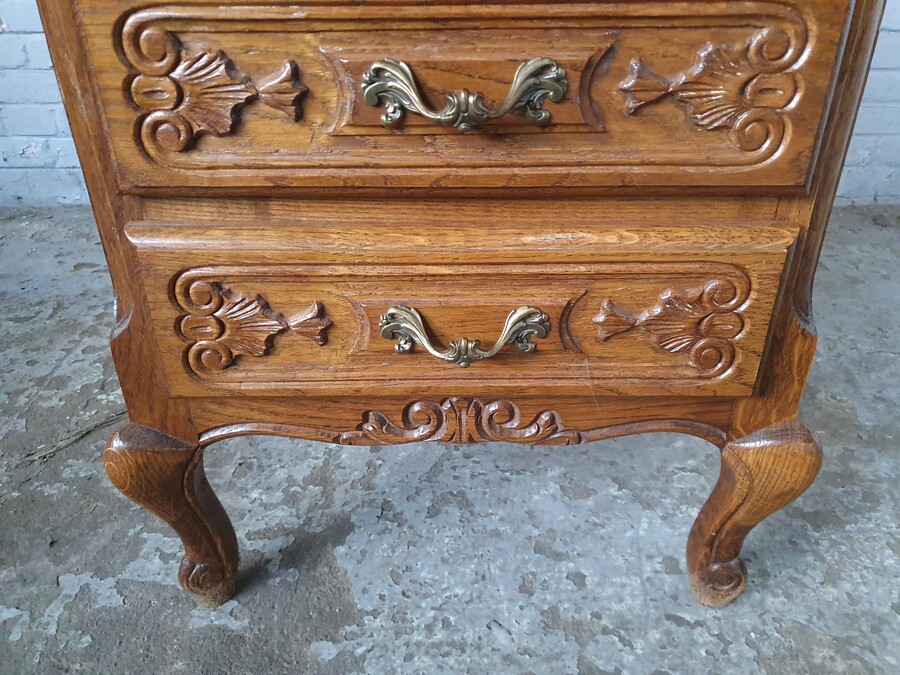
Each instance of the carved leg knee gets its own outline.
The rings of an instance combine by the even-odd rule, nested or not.
[[[202,449],[145,426],[129,424],[111,438],[104,453],[104,466],[112,482],[122,493],[141,506],[151,511],[167,522],[180,535],[186,554],[179,569],[179,581],[201,607],[214,607],[228,600],[233,594],[238,562],[238,549],[235,534],[229,519],[206,479],[202,462]]]
[[[819,471],[822,459],[822,448],[810,430],[797,421],[789,421],[768,428],[727,444],[721,452],[721,471],[717,484],[699,514],[690,533],[687,550],[687,562],[693,592],[700,603],[713,607],[721,607],[737,597],[745,588],[747,573],[744,563],[738,557],[745,537],[753,527],[800,496],[812,483]]]

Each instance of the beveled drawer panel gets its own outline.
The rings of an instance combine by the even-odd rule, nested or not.
[[[478,385],[479,391],[512,391],[519,387],[540,387],[550,391],[621,393],[650,396],[691,395],[748,395],[752,392],[785,259],[797,230],[793,225],[743,225],[732,228],[608,228],[600,232],[564,232],[554,241],[571,249],[564,262],[537,264],[526,259],[540,256],[526,234],[505,238],[506,245],[453,253],[431,244],[428,264],[421,261],[427,242],[410,235],[408,247],[369,246],[360,240],[357,251],[333,249],[329,232],[306,228],[277,227],[282,248],[272,252],[261,227],[197,227],[135,222],[127,229],[142,262],[145,290],[173,394],[192,396],[234,392],[265,395],[365,389],[454,391]],[[511,310],[533,306],[530,322],[545,314],[543,329],[527,331],[533,351],[517,349],[508,331],[496,350],[489,350],[500,337]],[[422,319],[418,343],[404,354],[395,349],[403,331],[381,330],[400,316],[416,316],[403,307],[414,309]],[[457,365],[463,358],[439,358],[464,338],[481,341],[480,350],[497,352],[465,369]],[[663,251],[656,247],[660,237],[672,243]],[[404,241],[401,231],[391,240]]]
[[[343,3],[339,4],[271,3],[234,6],[171,4],[145,9],[119,0],[80,0],[122,187],[133,192],[153,188],[304,187],[729,186],[748,191],[804,187],[830,91],[848,0],[807,0],[802,3],[746,2],[601,2],[490,4]],[[420,92],[419,108],[441,109],[447,94],[468,102],[463,92],[481,93],[487,106],[498,106],[510,92],[517,67],[537,57],[549,58],[565,72],[566,93],[559,102],[540,97],[536,105],[550,114],[550,126],[537,127],[518,108],[467,134],[417,113],[407,94],[365,98],[364,87],[385,75],[372,66],[386,57],[409,65],[410,84]],[[382,117],[393,100],[397,128],[385,129]]]

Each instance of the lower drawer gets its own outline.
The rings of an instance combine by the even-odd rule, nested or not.
[[[744,396],[753,391],[786,258],[797,232],[791,224],[737,224],[730,227],[640,227],[569,230],[546,235],[517,231],[497,232],[489,244],[466,244],[466,231],[445,229],[429,241],[411,228],[349,238],[340,228],[229,226],[216,227],[140,222],[127,228],[141,264],[144,287],[171,391],[174,396],[265,395],[378,392],[507,394],[539,391],[560,395],[573,394]]]

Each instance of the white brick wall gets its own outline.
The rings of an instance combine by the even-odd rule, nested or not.
[[[77,203],[86,201],[84,182],[55,79],[35,0],[0,0],[0,204],[19,204]]]
[[[86,201],[83,178],[60,99],[35,0],[0,0],[0,204],[28,204],[77,203]],[[900,0],[888,0],[888,7],[873,67],[839,193],[841,203],[900,203]]]
[[[887,7],[870,75],[838,194],[839,203],[900,203],[900,0],[888,0]]]

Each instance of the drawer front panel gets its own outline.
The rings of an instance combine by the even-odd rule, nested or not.
[[[82,0],[87,34],[103,98],[122,188],[139,191],[145,188],[356,186],[383,187],[632,186],[730,186],[748,190],[805,185],[832,79],[848,3],[844,0],[813,0],[796,5],[765,2],[594,2],[486,5],[307,5],[302,3],[229,6],[175,4],[123,11],[119,0]],[[466,134],[415,112],[455,106],[476,106],[469,94],[482,93],[485,105],[496,108],[510,94],[517,67],[539,56],[553,61],[565,74],[536,73],[554,82],[522,85],[521,95],[549,115],[550,126],[534,125],[520,106]],[[407,88],[399,92],[396,72],[388,94],[367,101],[363,88],[388,77],[372,65],[388,57],[409,66]],[[386,129],[382,118],[393,101],[396,126]],[[551,90],[563,83],[566,93],[556,102]]]
[[[748,395],[752,392],[790,239],[784,230],[770,246],[760,243],[776,229],[742,230],[754,248],[719,251],[698,232],[696,246],[662,252],[656,248],[640,252],[641,229],[612,234],[608,240],[628,242],[623,248],[577,252],[569,263],[547,264],[396,264],[397,258],[416,259],[415,252],[384,253],[384,263],[341,262],[315,263],[315,250],[279,251],[274,265],[271,251],[241,250],[233,238],[221,232],[200,247],[180,250],[160,244],[160,228],[129,227],[142,262],[147,297],[173,393],[189,396],[233,392],[266,394],[375,387],[381,392],[414,387],[437,390],[533,388],[658,396],[681,395]],[[537,310],[511,329],[506,324],[511,311],[529,306]],[[315,242],[316,234],[306,231],[294,241]],[[405,352],[396,350],[405,333],[410,339]],[[509,252],[496,252],[495,259],[502,262]],[[172,228],[173,237],[183,237],[183,230]]]

